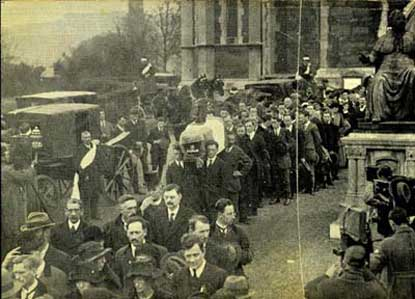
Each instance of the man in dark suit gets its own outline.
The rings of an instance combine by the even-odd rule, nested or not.
[[[273,174],[272,177],[273,181],[274,191],[275,198],[270,202],[273,203],[279,202],[282,198],[284,200],[284,204],[287,205],[290,203],[290,179],[291,159],[289,149],[289,142],[290,144],[289,135],[290,133],[284,128],[281,127],[280,123],[277,119],[273,118],[271,121],[271,125],[270,132],[272,133],[272,137],[270,149],[271,161]]]
[[[234,206],[229,199],[221,199],[216,203],[217,215],[217,219],[212,229],[211,237],[212,241],[226,248],[230,252],[231,256],[236,256],[234,264],[234,268],[230,272],[230,274],[240,275],[244,275],[243,266],[251,262],[253,257],[250,247],[250,243],[246,232],[238,225],[234,224],[236,217]]]
[[[260,187],[261,191],[261,198],[259,202],[259,207],[263,207],[262,196],[270,197],[272,189],[272,182],[271,178],[272,172],[272,168],[270,155],[272,142],[273,137],[270,131],[271,123],[271,116],[268,114],[264,114],[263,118],[259,119],[257,122],[256,129],[254,137],[255,143],[258,139],[259,135],[264,141],[264,149],[262,153],[260,152],[262,158],[262,162],[263,176]],[[255,135],[258,136],[256,139]],[[268,108],[265,110],[268,111]]]
[[[159,117],[157,121],[157,127],[150,130],[150,132],[148,137],[148,141],[151,145],[151,157],[153,169],[158,169],[158,174],[159,180],[161,176],[165,162],[166,164],[167,153],[170,141],[170,140],[167,128],[166,129],[164,118]]]
[[[81,132],[81,139],[82,143],[78,147],[74,157],[74,167],[79,177],[78,186],[79,186],[80,198],[83,203],[86,220],[93,219],[98,219],[98,210],[97,206],[98,202],[99,194],[101,187],[101,174],[99,168],[101,161],[100,152],[97,145],[92,142],[91,133],[87,131]]]
[[[139,109],[133,107],[130,111],[129,115],[129,119],[125,126],[125,131],[130,132],[130,135],[128,136],[129,142],[129,146],[131,147],[137,143],[135,142],[146,142],[147,140],[147,132],[146,125],[144,119],[140,117]]]
[[[258,186],[257,182],[260,175],[257,162],[258,160],[255,154],[252,149],[251,141],[246,133],[245,124],[241,123],[236,126],[237,136],[236,144],[246,153],[252,162],[252,166],[249,171],[247,175],[241,178],[241,186],[239,206],[239,222],[247,224],[249,223],[248,215],[250,214],[250,210],[252,206],[253,198],[256,198],[258,195]]]
[[[206,150],[207,156],[204,169],[204,180],[203,184],[204,198],[204,210],[209,219],[213,222],[215,217],[215,210],[214,206],[216,201],[220,198],[226,196],[225,185],[225,172],[226,174],[225,164],[223,160],[217,156],[218,150],[218,144],[215,140],[210,140],[206,142]]]
[[[131,265],[139,255],[145,255],[151,257],[155,267],[160,267],[161,258],[167,253],[167,249],[161,246],[156,245],[146,240],[147,232],[147,221],[141,217],[137,216],[133,216],[128,219],[127,226],[127,235],[130,243],[119,249],[115,255],[114,270],[120,278],[123,284],[124,291],[126,291],[133,286],[132,281],[128,279],[127,274],[132,270]]]
[[[240,215],[239,208],[239,199],[241,188],[241,177],[246,176],[249,172],[252,166],[252,162],[248,155],[236,144],[236,135],[232,132],[228,132],[227,137],[228,142],[224,150],[218,154],[218,157],[222,159],[225,163],[225,175],[224,188],[226,193],[225,197],[231,199],[236,209],[238,216]]]
[[[213,241],[210,237],[211,226],[207,217],[203,215],[195,215],[190,218],[189,223],[189,233],[195,234],[199,236],[203,243],[203,248],[205,252],[205,258],[207,262],[227,271],[230,272],[234,269],[234,264],[236,261],[236,255],[232,255],[232,253],[224,247],[220,245]]]
[[[375,273],[380,273],[385,269],[389,275],[387,287],[390,298],[398,299],[411,298],[415,298],[415,262],[414,258],[415,250],[415,233],[409,224],[409,220],[406,210],[398,207],[390,212],[388,217],[394,233],[393,235],[384,239],[381,244],[379,249],[374,252],[371,259],[370,268]]]
[[[327,178],[328,185],[332,185],[332,178],[337,176],[339,167],[339,161],[337,153],[339,149],[339,145],[340,135],[337,127],[333,124],[330,110],[325,110],[323,113],[323,129],[322,142],[323,146],[327,149],[330,155],[331,160],[330,167],[331,171]]]
[[[308,163],[311,179],[310,185],[306,187],[306,192],[311,194],[314,192],[315,184],[315,166],[318,161],[318,149],[321,145],[322,141],[319,131],[316,125],[310,121],[310,116],[307,111],[299,112],[299,119],[298,121],[302,127],[304,134],[303,146],[304,148],[304,160]]]
[[[181,205],[182,195],[180,186],[174,184],[170,184],[165,187],[163,194],[163,198],[165,202],[165,205],[160,205],[157,209],[153,211],[153,215],[150,219],[146,219],[149,223],[150,237],[153,242],[167,248],[169,252],[173,252],[177,251],[181,248],[180,243],[180,238],[187,230],[188,222],[192,215],[194,215],[194,211]]]
[[[123,194],[118,200],[118,204],[120,215],[114,220],[104,225],[104,229],[105,241],[104,240],[105,247],[111,248],[115,252],[121,248],[129,243],[127,235],[127,224],[128,218],[138,213],[138,206],[136,198],[130,194]]]
[[[323,299],[327,298],[336,299],[352,299],[356,298],[375,299],[384,299],[388,298],[387,293],[380,281],[376,278],[374,274],[365,267],[366,252],[364,247],[355,245],[347,248],[345,254],[341,268],[337,270],[335,266],[333,266],[327,271],[325,275],[320,276],[306,284],[305,289],[306,298],[311,299]],[[412,298],[410,297],[401,297],[404,298]],[[391,298],[398,298],[396,297],[388,297]]]
[[[116,136],[114,136],[115,132],[115,128],[114,125],[110,122],[106,120],[105,110],[101,110],[100,113],[100,131],[101,135],[100,136],[100,140],[105,143],[106,142],[112,138]]]
[[[173,277],[173,284],[177,298],[188,298],[195,293],[200,292],[207,294],[209,296],[214,294],[218,290],[222,288],[227,275],[226,271],[215,266],[207,262],[205,258],[205,251],[203,248],[203,243],[199,236],[192,234],[185,234],[182,239],[182,247],[184,251],[184,255],[187,266],[175,273]]]
[[[257,209],[259,208],[261,201],[264,183],[264,172],[266,157],[267,156],[266,145],[264,139],[260,133],[258,133],[256,121],[252,119],[248,119],[245,123],[246,132],[250,141],[249,141],[254,157],[255,158],[251,157],[251,159],[255,159],[254,165],[257,175],[253,177],[252,186],[249,188],[253,188],[254,192],[252,192],[251,201],[251,214],[256,217],[257,213]]]
[[[182,187],[183,192],[184,194],[185,199],[186,197],[185,187],[186,183],[185,174],[185,167],[183,159],[183,153],[180,146],[180,145],[174,145],[173,148],[173,155],[174,159],[169,165],[167,169],[166,176],[166,184],[176,184]]]
[[[38,280],[36,276],[36,272],[38,268],[41,264],[41,260],[33,255],[24,255],[16,257],[13,261],[13,268],[12,270],[15,280],[22,284],[22,289],[21,289],[19,298],[32,299],[38,298],[47,294],[47,288],[42,282]]]
[[[63,222],[52,228],[51,235],[51,244],[57,248],[57,249],[61,250],[71,256],[76,255],[77,247],[85,241],[85,232],[91,226],[82,219],[83,213],[82,204],[80,200],[74,199],[69,199],[66,204],[65,213],[66,217],[66,221]]]

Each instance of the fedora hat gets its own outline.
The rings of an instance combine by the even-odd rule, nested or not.
[[[38,230],[39,229],[51,227],[55,225],[50,219],[47,213],[41,212],[31,212],[28,216],[25,223],[20,227],[20,231],[22,232]]]
[[[249,290],[249,286],[247,278],[243,276],[237,276],[231,275],[226,278],[223,288],[235,297],[239,299],[251,298],[253,294],[253,292]]]
[[[147,255],[140,255],[135,258],[135,261],[131,263],[131,266],[129,272],[127,273],[127,277],[134,277],[138,276],[152,278],[157,278],[161,276],[162,276],[162,271],[158,269],[154,266],[154,262],[153,258]]]
[[[1,276],[1,298],[9,298],[15,295],[21,290],[22,286],[22,284],[17,281],[13,279],[12,274],[8,271],[4,269],[2,269]]]
[[[94,241],[90,241],[80,245],[78,249],[77,256],[74,258],[76,259],[78,264],[86,264],[96,260],[101,257],[112,251],[112,249],[110,248],[104,248],[101,244],[101,243]]]

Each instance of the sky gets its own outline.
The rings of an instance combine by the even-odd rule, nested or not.
[[[124,0],[63,0],[1,0],[1,31],[12,46],[14,54],[19,61],[34,65],[51,66],[64,52],[69,53],[71,48],[76,47],[80,42],[96,35],[115,30],[115,24],[128,12],[128,1]],[[157,0],[146,0],[144,9],[149,10],[156,4]]]

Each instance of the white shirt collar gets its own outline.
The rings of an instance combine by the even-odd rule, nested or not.
[[[21,293],[21,298],[32,299],[34,296],[34,291],[38,285],[38,282],[36,278],[33,283],[28,289],[22,288]]]
[[[169,216],[173,214],[174,214],[173,219],[174,220],[176,219],[180,206],[177,207],[173,210],[167,209],[168,215],[168,219],[172,218]]]
[[[211,161],[211,164],[215,164],[214,163],[217,157],[217,155],[216,155],[212,158],[208,158],[207,161],[207,165],[209,165],[209,161]]]
[[[47,252],[49,248],[50,244],[48,243],[47,243],[44,249],[39,252],[40,256],[41,259],[44,260]]]
[[[228,227],[226,226],[224,226],[217,221],[216,220],[216,225],[226,234],[228,230]]]
[[[130,244],[132,252],[133,257],[135,257],[135,255],[137,247],[135,245],[131,244]],[[146,240],[144,239],[142,244],[145,244],[146,242]]]
[[[177,166],[182,167],[184,166],[183,161],[176,160],[176,162]]]
[[[196,277],[199,278],[200,278],[206,266],[206,260],[204,260],[200,266],[196,269],[189,268],[190,273],[193,278],[193,270],[196,270]]]
[[[253,131],[253,132],[248,134],[248,135],[251,141],[253,139],[255,135],[255,131]]]
[[[43,260],[42,259],[41,263],[36,271],[36,276],[37,278],[41,278],[43,274],[44,270],[46,266],[46,262]]]
[[[309,124],[310,126],[311,121],[309,119],[305,124],[305,128],[308,128]]]
[[[77,231],[80,225],[80,220],[77,221],[79,222],[73,223],[69,220],[68,219],[68,223],[69,229],[72,229],[73,226],[75,229],[75,231]]]

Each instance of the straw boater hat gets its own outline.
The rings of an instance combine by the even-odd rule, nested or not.
[[[17,281],[13,279],[12,274],[8,271],[4,269],[2,269],[1,276],[1,298],[2,298],[6,299],[16,295],[21,289],[22,288],[22,284]]]
[[[20,231],[23,232],[39,230],[39,229],[51,227],[55,225],[50,219],[47,213],[41,212],[33,212],[28,215],[28,216],[25,223],[20,227]]]
[[[73,259],[79,264],[86,264],[94,261],[104,256],[113,250],[110,248],[104,248],[101,244],[101,243],[94,241],[90,241],[80,245],[78,249],[77,256]]]

